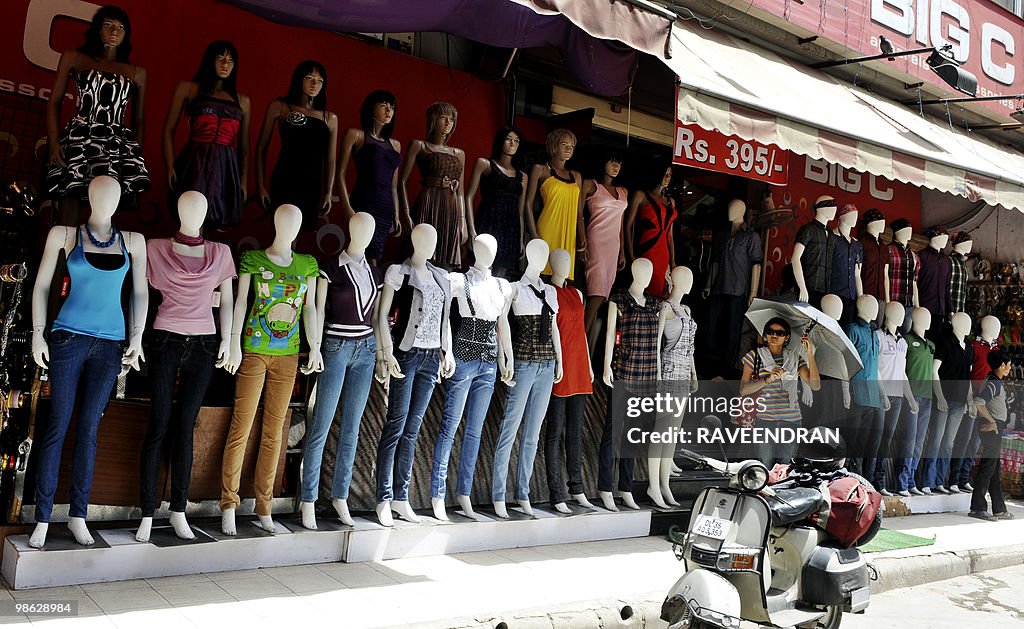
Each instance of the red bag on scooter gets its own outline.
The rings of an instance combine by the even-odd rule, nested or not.
[[[827,482],[827,492],[823,486],[822,491],[825,501],[821,509],[809,517],[810,521],[830,534],[844,547],[852,547],[871,529],[881,507],[882,497],[874,488],[860,477],[855,475],[839,475]],[[779,482],[787,478],[790,472],[790,465],[775,465],[769,474],[769,485]]]

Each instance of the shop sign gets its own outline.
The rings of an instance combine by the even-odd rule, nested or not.
[[[688,166],[762,181],[775,185],[786,185],[789,173],[789,152],[776,146],[745,140],[735,136],[728,136],[717,131],[704,129],[696,125],[681,123],[676,119],[673,162],[678,165]]]

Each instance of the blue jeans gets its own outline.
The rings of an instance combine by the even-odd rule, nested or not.
[[[933,414],[931,426],[925,450],[925,466],[921,479],[921,487],[930,488],[945,484],[949,469],[950,459],[955,439],[966,410],[966,402],[947,402],[948,408],[945,413],[936,408]]]
[[[60,330],[51,332],[49,341],[51,396],[51,411],[49,421],[38,445],[37,462],[35,522],[45,523],[50,522],[64,443],[80,388],[81,392],[77,414],[70,497],[70,516],[83,518],[87,515],[96,451],[96,438],[100,420],[108,404],[111,392],[120,369],[124,343]]]
[[[890,407],[888,411],[884,411],[884,417],[880,430],[872,430],[867,437],[863,477],[873,484],[877,489],[886,489],[895,483],[887,482],[884,472],[884,462],[895,449],[890,447],[898,426],[904,398],[900,396],[888,396]]]
[[[753,443],[754,458],[762,462],[770,469],[775,464],[790,464],[797,453],[799,444],[794,440],[787,442],[766,439]],[[787,422],[762,420],[757,419],[753,427],[766,429],[791,428],[798,428],[802,425],[800,421]]]
[[[505,502],[506,485],[512,448],[521,423],[526,422],[517,465],[515,500],[529,500],[530,483],[544,417],[546,413],[552,390],[555,361],[528,361],[516,360],[514,370],[516,385],[509,389],[499,436],[496,443],[492,476],[492,502]]]
[[[375,363],[376,342],[373,336],[361,339],[343,339],[327,338],[322,347],[324,370],[318,377],[316,399],[312,413],[312,423],[307,432],[303,454],[300,501],[314,503],[318,496],[321,464],[324,446],[331,426],[335,420],[340,398],[340,428],[332,488],[332,498],[347,499],[351,480],[360,423],[370,391]]]
[[[971,479],[970,475],[980,444],[980,435],[975,421],[966,414],[954,442],[949,473],[949,482],[947,486],[965,485],[969,483]]]
[[[932,407],[932,397],[914,396],[918,406],[918,413],[909,413],[906,421],[902,423],[898,438],[900,447],[899,458],[897,465],[897,491],[903,491],[912,488],[916,488],[915,473],[922,456]]]
[[[377,448],[376,471],[376,501],[381,502],[395,500],[407,502],[418,433],[438,379],[440,350],[414,348],[407,352],[398,352],[396,356],[404,378],[391,378],[387,416]],[[394,494],[391,487],[394,481],[395,485]]]
[[[466,428],[462,444],[456,487],[457,495],[470,496],[474,472],[479,451],[483,425],[493,392],[497,372],[495,363],[477,359],[458,363],[454,374],[448,381],[440,431],[435,442],[431,481],[431,497],[445,498],[448,466],[455,435],[464,411],[466,415]]]

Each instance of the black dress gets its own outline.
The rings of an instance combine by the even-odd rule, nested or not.
[[[281,148],[276,165],[271,175],[269,192],[274,209],[283,204],[293,204],[300,208],[303,218],[302,231],[314,230],[320,211],[320,203],[324,193],[326,177],[325,166],[330,135],[330,130],[321,113],[315,116],[308,116],[289,107],[289,112],[279,122]]]
[[[521,254],[521,240],[519,202],[522,191],[522,175],[517,169],[512,177],[505,174],[493,160],[489,160],[491,166],[490,173],[483,175],[480,180],[481,198],[475,217],[476,232],[480,234],[487,233],[495,237],[498,245],[494,265],[508,269],[516,268]]]

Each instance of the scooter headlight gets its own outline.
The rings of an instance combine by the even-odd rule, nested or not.
[[[750,491],[759,491],[765,487],[768,481],[768,469],[761,463],[757,461],[745,461],[737,473],[737,478],[741,487],[745,490]]]

